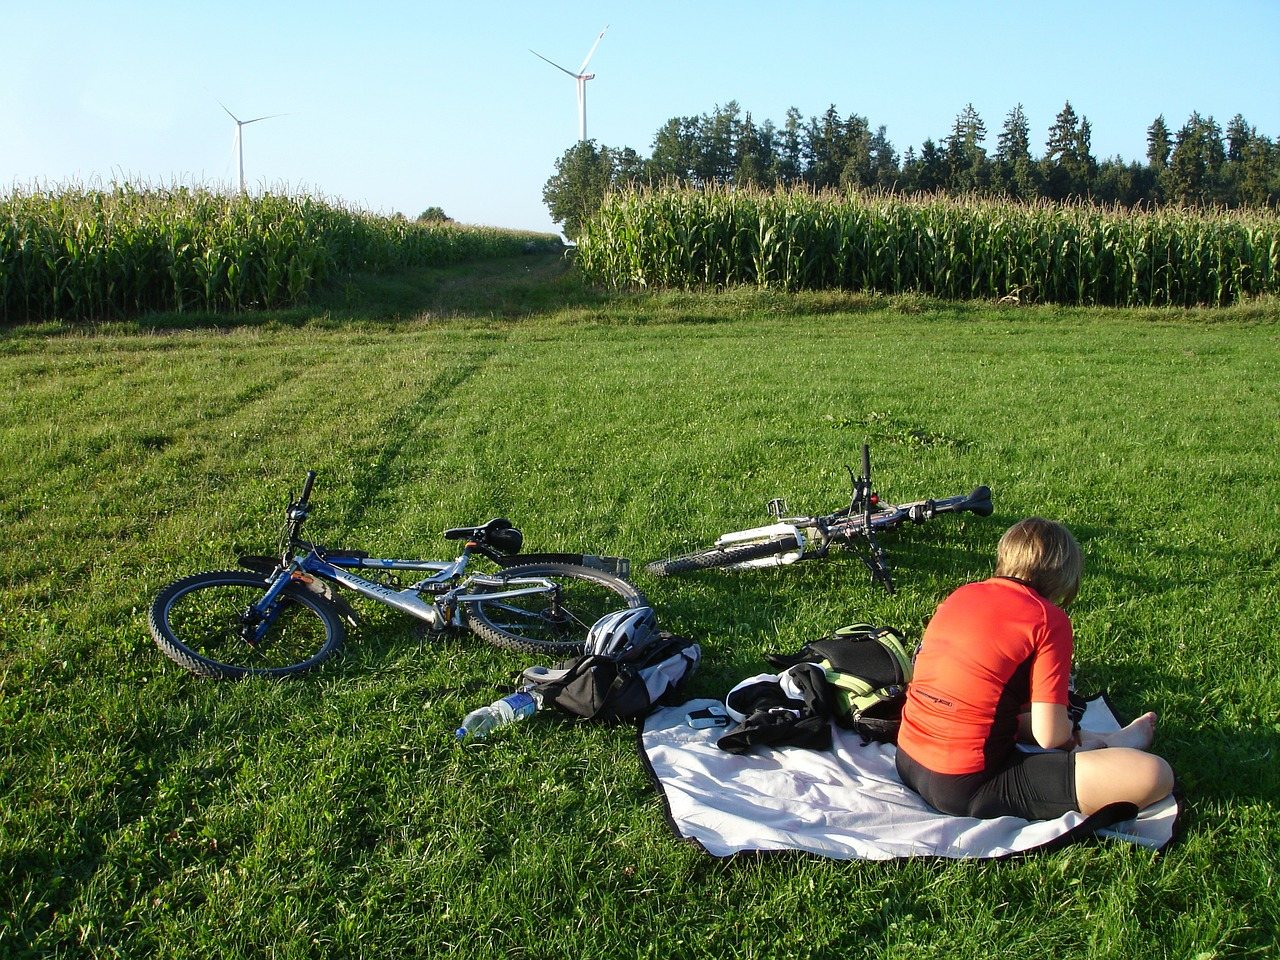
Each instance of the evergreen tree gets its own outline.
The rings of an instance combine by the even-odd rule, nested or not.
[[[1226,161],[1236,163],[1242,160],[1248,144],[1256,133],[1255,129],[1249,127],[1242,115],[1237,113],[1228,124],[1226,130]]]
[[[1225,155],[1220,128],[1212,117],[1204,118],[1194,112],[1177,134],[1168,167],[1164,174],[1164,190],[1167,198],[1183,203],[1204,204],[1223,200],[1221,176]]]
[[[916,189],[922,192],[936,192],[946,186],[948,170],[945,156],[932,139],[927,138],[922,145],[916,176]]]
[[[1007,116],[997,142],[996,173],[999,189],[1014,198],[1031,199],[1039,194],[1040,185],[1034,174],[1034,165],[1030,153],[1030,129],[1022,105],[1018,104]]]
[[[737,167],[736,149],[740,133],[741,121],[740,105],[734,100],[721,107],[717,106],[711,115],[703,115],[698,119],[696,142],[695,178],[700,184],[731,183]]]
[[[986,137],[985,125],[973,105],[969,102],[956,118],[950,136],[945,140],[946,160],[948,170],[947,185],[954,191],[978,190],[984,188],[989,180],[985,148],[982,144]]]
[[[873,140],[867,119],[852,113],[844,122],[839,143],[838,153],[841,158],[841,171],[839,181],[840,188],[848,190],[869,187],[874,183],[873,159],[871,145]]]
[[[844,135],[844,125],[833,103],[820,118],[810,118],[805,145],[807,164],[805,179],[816,189],[828,189],[838,185],[843,172],[846,158],[843,147]]]
[[[883,189],[890,190],[894,188],[901,174],[896,153],[887,135],[887,128],[881,124],[870,140],[872,184]]]
[[[1171,148],[1170,134],[1165,122],[1163,115],[1159,115],[1147,129],[1147,157],[1150,168],[1157,172],[1167,169]]]
[[[1267,137],[1254,134],[1243,148],[1240,166],[1237,193],[1238,201],[1249,206],[1280,203],[1280,146],[1275,145]]]
[[[1087,195],[1096,169],[1096,162],[1091,154],[1091,127],[1087,119],[1077,116],[1068,100],[1050,128],[1044,156],[1041,162],[1045,180],[1045,192],[1053,199],[1064,200],[1070,197]]]
[[[903,154],[901,166],[901,175],[899,183],[900,189],[906,193],[914,193],[918,191],[918,176],[920,161],[913,146],[908,146]]]
[[[738,139],[735,150],[737,160],[733,180],[735,184],[741,186],[760,187],[771,183],[770,170],[774,164],[772,133],[772,124],[766,123],[763,128],[757,128],[749,111],[740,125]]]
[[[1018,159],[1030,159],[1030,143],[1029,124],[1020,102],[1007,116],[997,141],[997,158],[1001,163],[1010,164]]]
[[[778,135],[773,174],[773,180],[780,185],[787,186],[800,182],[804,175],[803,119],[798,109],[793,106],[787,110],[783,127]]]
[[[1126,163],[1119,155],[1099,163],[1090,194],[1096,201],[1106,204],[1117,204],[1127,207],[1154,201],[1155,174],[1149,167],[1136,161]]]

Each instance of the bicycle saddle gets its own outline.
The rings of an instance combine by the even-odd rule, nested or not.
[[[490,520],[481,526],[450,528],[443,533],[446,539],[460,539],[471,540],[489,545],[502,552],[512,554],[519,552],[523,542],[523,535],[507,518],[498,517]]]

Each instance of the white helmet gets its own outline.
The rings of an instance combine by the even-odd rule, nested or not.
[[[599,619],[590,629],[584,645],[584,653],[588,655],[621,656],[647,646],[657,635],[656,615],[649,605],[612,612]]]

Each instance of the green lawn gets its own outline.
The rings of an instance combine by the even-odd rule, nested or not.
[[[1276,955],[1280,755],[1280,308],[1271,302],[1218,313],[1007,308],[833,295],[593,295],[536,258],[511,265],[354,282],[311,311],[68,329],[51,326],[0,332],[0,722],[0,956],[548,956],[553,957],[1231,957]],[[958,493],[989,483],[997,508],[991,519],[947,517],[885,537],[900,590],[888,597],[851,555],[778,571],[638,580],[668,627],[701,640],[706,660],[689,693],[714,696],[764,666],[762,658],[855,619],[895,624],[913,636],[951,587],[989,573],[995,542],[1008,523],[1033,512],[1065,520],[1086,548],[1086,582],[1074,608],[1081,686],[1109,691],[1120,712],[1160,711],[1157,747],[1173,763],[1186,802],[1185,835],[1163,855],[1108,842],[1005,862],[842,863],[788,855],[717,862],[675,839],[641,770],[633,731],[542,716],[467,749],[451,733],[466,711],[497,696],[528,661],[463,634],[423,639],[403,617],[371,604],[344,657],[298,682],[215,683],[188,676],[158,653],[146,631],[146,607],[161,585],[190,572],[233,565],[237,548],[273,549],[284,501],[308,467],[318,471],[312,536],[393,555],[453,555],[440,530],[505,514],[524,529],[527,549],[612,552],[643,562],[703,543],[725,529],[764,521],[766,500],[785,495],[794,509],[830,510],[847,495],[845,467],[869,441],[880,491],[892,500]]]

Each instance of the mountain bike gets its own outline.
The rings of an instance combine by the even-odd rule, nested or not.
[[[687,554],[651,562],[644,567],[651,575],[662,576],[712,568],[743,569],[779,566],[827,555],[833,544],[857,551],[870,571],[873,580],[893,594],[894,584],[886,553],[876,534],[895,529],[906,522],[921,524],[940,514],[966,512],[985,517],[993,513],[990,488],[979,485],[970,494],[898,504],[884,503],[872,486],[869,446],[863,444],[861,454],[861,475],[855,477],[852,467],[847,466],[852,489],[849,505],[829,514],[818,516],[787,516],[786,500],[779,498],[769,501],[768,510],[775,522],[765,526],[723,534],[713,545]]]
[[[580,653],[589,627],[609,610],[646,605],[645,596],[625,579],[630,567],[625,558],[554,553],[518,556],[524,536],[504,517],[476,526],[447,529],[443,538],[463,541],[461,554],[451,561],[381,559],[360,550],[328,547],[302,539],[303,526],[313,508],[310,501],[316,473],[308,471],[300,496],[289,501],[277,556],[240,556],[241,569],[199,573],[173,582],[160,591],[149,610],[149,629],[163,654],[195,674],[213,678],[237,678],[249,675],[280,677],[309,671],[340,651],[358,615],[337,590],[342,587],[419,619],[432,634],[463,626],[498,647],[560,658]],[[468,573],[469,565],[480,556],[499,568],[494,573]],[[420,579],[401,587],[395,571],[407,572]]]

